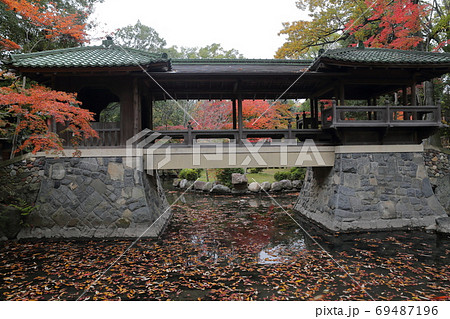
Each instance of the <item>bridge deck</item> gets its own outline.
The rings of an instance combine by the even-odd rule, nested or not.
[[[161,146],[175,148],[189,147],[201,143],[232,143],[242,146],[248,142],[255,142],[265,138],[267,144],[274,142],[288,141],[289,145],[300,145],[307,140],[313,140],[316,145],[323,146],[331,146],[343,144],[385,144],[420,143],[422,139],[427,137],[441,126],[441,106],[340,106],[333,105],[331,108],[322,110],[320,120],[309,121],[309,127],[301,118],[302,124],[297,122],[294,129],[290,123],[286,129],[255,130],[248,129],[212,130],[196,130],[189,125],[185,130],[161,131],[156,132],[156,136],[151,139],[150,144],[162,139],[170,141]],[[100,138],[87,140],[81,147],[123,146],[120,142],[120,123],[94,123],[93,127],[98,131]],[[70,140],[70,136],[63,136],[66,141]],[[147,135],[152,131],[147,130]]]

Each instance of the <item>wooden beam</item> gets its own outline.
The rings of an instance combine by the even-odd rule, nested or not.
[[[407,106],[408,102],[407,95],[407,87],[405,86],[403,87],[402,88],[402,102],[403,106]]]
[[[237,117],[236,110],[236,99],[232,99],[232,114],[233,128],[234,130],[237,129],[237,120],[236,115]]]
[[[411,106],[417,106],[416,89],[417,82],[413,82],[411,86]]]
[[[341,106],[345,105],[345,87],[343,82],[341,80],[339,83],[339,101]]]
[[[133,109],[133,134],[136,134],[140,132],[142,128],[141,125],[141,115],[142,117],[141,110],[141,106],[139,93],[138,80],[139,79],[135,78],[133,80],[133,103],[132,101]]]
[[[242,110],[243,108],[242,99],[239,95],[238,102],[238,127],[239,131],[238,140],[238,144],[240,144],[243,142],[241,141],[243,134],[243,114]]]
[[[148,128],[151,130],[153,130],[153,97],[149,97],[148,103],[149,113],[149,123]]]

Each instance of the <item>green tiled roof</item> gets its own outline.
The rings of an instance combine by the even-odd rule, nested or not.
[[[82,47],[54,50],[25,54],[17,54],[11,55],[11,59],[10,63],[15,67],[46,68],[96,67],[136,66],[138,64],[145,66],[155,63],[162,62],[168,62],[167,56],[165,55],[151,53],[144,51],[127,48],[123,48],[115,45],[109,46],[100,46]]]
[[[276,64],[278,65],[282,64],[289,65],[295,64],[302,65],[309,65],[314,61],[305,59],[301,60],[296,60],[274,59],[172,59],[173,64],[225,64],[229,65],[234,64],[258,64],[265,65],[263,64],[272,65]]]
[[[320,56],[320,59],[332,60],[345,62],[362,63],[385,64],[450,64],[450,53],[438,53],[418,51],[411,51],[387,49],[371,48],[366,48],[362,49],[356,48],[343,48],[341,49],[329,50]]]

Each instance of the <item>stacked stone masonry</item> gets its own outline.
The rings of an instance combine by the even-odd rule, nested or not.
[[[428,227],[436,224],[436,218],[447,216],[445,212],[434,193],[425,167],[422,153],[358,153],[356,154],[336,154],[335,166],[331,168],[308,169],[305,183],[295,207],[302,215],[317,222],[332,231],[351,231],[377,229],[392,229]]]
[[[70,158],[46,159],[43,166],[42,181],[34,210],[26,220],[26,226],[18,233],[18,238],[34,238],[109,237],[155,237],[161,232],[170,216],[164,193],[157,175],[151,176],[126,166],[121,157],[101,157],[97,158]]]

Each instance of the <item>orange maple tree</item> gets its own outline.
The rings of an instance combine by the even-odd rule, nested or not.
[[[243,123],[245,128],[250,129],[268,129],[283,128],[287,127],[287,119],[293,116],[289,110],[289,105],[283,104],[278,102],[272,104],[265,100],[244,100],[242,103]],[[192,115],[195,120],[194,126],[198,129],[206,130],[223,129],[232,129],[232,102],[227,100],[220,101],[218,100],[211,101],[200,101],[193,111]],[[168,129],[186,129],[179,126],[176,127],[172,126],[170,127],[164,127],[156,128],[161,130]]]
[[[358,40],[364,40],[364,45],[367,47],[386,48],[407,50],[417,47],[417,45],[424,40],[420,33],[422,26],[421,21],[427,14],[429,6],[420,4],[416,1],[410,0],[365,0],[365,4],[371,11],[371,15],[367,20],[360,23],[355,23],[356,21],[351,19],[346,25],[346,30]]]
[[[72,132],[71,144],[77,146],[82,139],[93,137],[98,137],[97,132],[91,128],[90,121],[93,121],[93,113],[79,107],[80,102],[76,100],[76,94],[55,91],[39,85],[35,85],[28,88],[20,88],[12,86],[0,88],[0,107],[4,112],[3,120],[0,119],[0,127],[13,128],[14,133],[23,137],[18,146],[17,151],[31,150],[34,154],[39,151],[56,150],[62,150],[62,141],[58,134],[50,130],[49,125],[52,121],[59,123],[66,127],[65,130]],[[4,120],[10,116],[18,121],[12,121]],[[3,134],[8,130],[3,129]]]
[[[19,16],[21,20],[28,22],[40,29],[47,40],[56,40],[63,37],[70,37],[79,43],[87,42],[87,35],[85,31],[86,24],[80,22],[79,15],[85,13],[70,13],[58,7],[53,2],[33,1],[34,2],[23,0],[0,0],[6,7],[7,10],[13,11]],[[0,36],[0,50],[17,50],[21,48],[21,46],[13,41]]]
[[[0,70],[0,135],[18,137],[16,152],[23,151],[31,151],[35,153],[39,151],[56,150],[62,150],[62,141],[56,132],[52,131],[50,127],[52,123],[59,123],[68,131],[72,133],[70,143],[76,147],[83,138],[98,137],[96,131],[91,128],[90,123],[93,119],[93,113],[80,107],[80,102],[76,100],[76,95],[70,93],[55,91],[40,85],[25,85],[20,77],[9,72]],[[58,8],[54,3],[45,1],[5,0],[0,0],[6,6],[6,10],[12,10],[21,21],[30,23],[43,33],[46,41],[57,41],[63,38],[70,38],[79,43],[86,42],[85,24],[80,24],[79,14],[71,14],[64,10]],[[20,50],[21,46],[10,39],[0,37],[0,53],[15,50]]]

